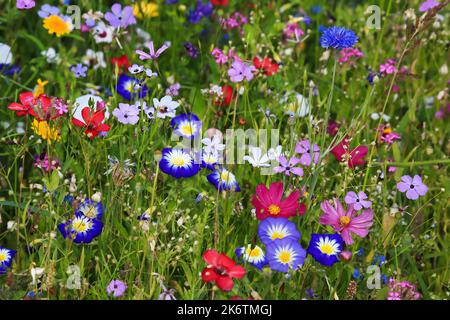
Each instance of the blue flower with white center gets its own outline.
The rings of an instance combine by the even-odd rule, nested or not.
[[[276,271],[283,272],[287,272],[291,269],[292,270],[296,270],[302,266],[306,257],[306,250],[304,250],[298,242],[287,238],[286,238],[273,241],[266,246],[266,256],[269,265],[271,269]]]
[[[141,99],[145,97],[149,91],[147,86],[142,84],[139,80],[128,76],[124,74],[119,76],[117,85],[116,90],[124,99],[131,101],[132,99],[139,98]]]
[[[261,270],[268,262],[267,261],[263,251],[259,246],[253,246],[253,248],[251,244],[249,244],[246,246],[240,247],[235,250],[236,256],[237,254],[238,259],[242,259],[245,262],[247,262],[251,264],[257,268]]]
[[[278,239],[288,239],[294,241],[298,241],[301,236],[300,232],[296,229],[296,225],[292,222],[285,218],[274,218],[270,217],[261,221],[258,228],[258,235],[260,239],[263,244],[267,245]]]
[[[240,188],[236,180],[235,175],[226,169],[224,168],[218,168],[217,170],[207,176],[208,181],[215,186],[216,189],[220,191],[228,190],[238,192],[240,191]]]
[[[60,231],[64,238],[69,238],[75,243],[90,243],[96,237],[101,234],[103,227],[103,223],[100,221],[95,219],[91,219],[85,216],[76,216],[65,223],[58,224],[58,230]]]
[[[207,153],[203,152],[202,155],[202,161],[201,166],[202,168],[206,168],[210,170],[215,170],[215,168],[219,163],[219,155],[217,152]]]
[[[342,249],[343,241],[342,237],[338,234],[312,234],[309,246],[307,250],[310,255],[317,261],[321,264],[327,266],[331,266],[335,263],[339,261],[338,257]]]
[[[176,178],[186,178],[191,177],[195,175],[199,172],[200,168],[198,164],[194,163],[193,157],[188,153],[181,149],[164,148],[162,152],[162,158],[159,164],[161,171]]]
[[[96,202],[91,199],[87,198],[82,202],[80,202],[77,209],[75,214],[79,216],[85,216],[91,219],[101,219],[104,213],[103,206],[101,202]]]
[[[324,30],[320,38],[320,44],[322,47],[327,49],[332,48],[340,50],[346,48],[350,48],[354,46],[359,40],[354,31],[341,27],[332,26]]]
[[[199,135],[201,130],[202,124],[199,118],[195,114],[190,113],[186,114],[182,114],[177,116],[173,118],[171,122],[171,126],[175,129],[174,133],[178,135],[189,139],[193,139]]]
[[[11,267],[11,264],[16,252],[15,250],[8,249],[0,246],[0,275],[6,273],[6,269]]]

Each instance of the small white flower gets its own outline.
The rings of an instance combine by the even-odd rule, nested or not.
[[[152,71],[150,68],[146,68],[145,71],[146,76],[150,78],[153,77],[157,77],[157,73]]]
[[[97,70],[99,68],[106,68],[106,63],[104,57],[104,52],[100,51],[95,52],[95,51],[91,49],[87,49],[85,56],[82,59],[83,64],[93,67],[94,70]]]
[[[45,57],[46,57],[46,59],[47,63],[51,64],[55,63],[57,64],[61,62],[61,60],[59,55],[54,48],[51,47],[46,50],[42,51],[41,50],[41,55]]]
[[[111,43],[113,40],[114,28],[110,26],[108,26],[102,21],[101,20],[93,29],[93,33],[96,43]]]
[[[253,157],[247,156],[243,156],[243,160],[248,162],[254,167],[268,167],[271,165],[267,162],[269,162],[269,158],[267,154],[263,154],[261,148],[257,147],[250,147],[250,152],[252,156]]]
[[[12,63],[13,59],[13,57],[10,46],[2,43],[0,43],[0,64],[4,64],[8,65]]]
[[[225,148],[225,144],[221,144],[222,140],[220,136],[218,135],[214,135],[211,139],[209,138],[205,138],[200,141],[205,145],[203,149],[206,154],[218,154],[219,151],[223,151]]]
[[[128,68],[128,71],[132,74],[138,74],[143,72],[144,70],[144,66],[136,65],[138,64],[134,64]]]
[[[282,151],[282,147],[283,146],[279,145],[275,148],[272,148],[268,150],[268,156],[271,161],[276,160],[280,157],[284,155],[284,153]]]
[[[173,101],[171,96],[165,95],[160,101],[156,98],[153,99],[153,105],[157,113],[156,117],[163,119],[167,117],[172,118],[176,116],[176,108],[178,108],[180,104],[176,101]]]

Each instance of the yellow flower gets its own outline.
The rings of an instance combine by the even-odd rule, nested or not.
[[[158,10],[158,4],[151,2],[147,2],[143,2],[137,3],[133,5],[133,10],[134,16],[140,19],[141,19],[145,17],[151,18],[149,17],[155,17],[159,15]]]
[[[49,34],[55,33],[58,37],[67,34],[71,32],[71,25],[70,23],[65,21],[60,17],[56,15],[52,15],[44,19],[44,25],[43,23],[44,28],[48,30]]]
[[[33,131],[50,144],[54,141],[59,141],[60,137],[58,132],[55,128],[51,128],[49,124],[45,121],[39,121],[35,119],[33,120],[32,127]]]
[[[38,79],[37,82],[37,84],[34,89],[33,93],[34,97],[39,97],[40,95],[45,93],[45,87],[48,83],[48,81],[43,81],[40,79]]]

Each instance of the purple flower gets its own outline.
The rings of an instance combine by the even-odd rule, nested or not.
[[[291,173],[298,176],[302,177],[304,173],[302,168],[298,167],[294,167],[299,163],[300,163],[300,159],[293,157],[290,158],[289,163],[286,158],[286,157],[282,156],[278,158],[280,165],[280,166],[275,167],[274,170],[277,173],[285,173],[289,177]]]
[[[171,85],[170,86],[170,87],[166,89],[165,94],[170,96],[175,97],[179,95],[179,91],[181,87],[179,83],[175,83]]]
[[[86,73],[88,69],[87,67],[81,64],[78,64],[71,67],[71,70],[74,74],[76,78],[82,78],[86,77]]]
[[[38,12],[38,16],[41,18],[46,18],[52,15],[59,15],[60,11],[58,7],[47,4],[44,4]]]
[[[114,297],[122,297],[127,288],[127,285],[123,282],[119,280],[112,280],[106,289],[106,290],[108,294],[109,295],[113,294]]]
[[[318,145],[314,144],[311,146],[311,143],[307,140],[302,140],[297,143],[295,150],[295,152],[301,155],[300,160],[301,165],[310,166],[312,161],[311,156],[311,149],[312,147],[312,154],[314,159],[314,163],[317,164],[319,159],[319,155],[320,149]]]
[[[441,4],[439,2],[435,0],[427,0],[421,4],[419,8],[420,13],[421,12],[425,12]]]
[[[33,0],[17,0],[16,3],[16,7],[19,9],[30,9],[34,7],[35,7],[35,1]]]
[[[125,124],[132,124],[132,125],[136,124],[139,120],[139,108],[136,106],[123,103],[119,103],[119,104],[118,108],[114,109],[112,113],[118,120],[120,123]]]
[[[419,175],[415,175],[413,179],[411,176],[407,175],[401,177],[401,182],[397,183],[397,189],[402,193],[406,192],[406,197],[411,200],[415,200],[419,198],[419,196],[423,196],[427,193],[428,189],[428,187],[423,183],[421,178]]]
[[[365,200],[368,198],[366,194],[362,191],[357,194],[355,192],[351,191],[352,192],[348,192],[344,199],[347,204],[352,205],[353,205],[353,208],[357,211],[361,210],[363,207],[367,209],[371,207],[372,203],[371,201]]]
[[[112,7],[112,12],[108,12],[105,14],[105,18],[109,23],[111,26],[115,27],[119,27],[126,28],[130,25],[136,24],[136,20],[133,13],[133,9],[131,6],[127,6],[122,9],[122,5],[118,3],[115,3]]]
[[[199,49],[194,46],[191,42],[185,42],[184,45],[185,48],[189,57],[196,59],[199,55]]]
[[[252,71],[256,70],[254,66],[249,66],[240,61],[235,60],[232,65],[232,66],[228,71],[228,75],[230,76],[230,80],[235,83],[240,82],[244,80],[244,78],[248,81],[252,80],[254,75],[253,75]]]

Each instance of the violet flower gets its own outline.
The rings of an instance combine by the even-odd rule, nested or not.
[[[122,5],[118,3],[116,3],[111,8],[112,12],[108,12],[105,14],[105,18],[109,23],[111,26],[115,27],[119,27],[126,28],[130,25],[136,24],[136,19],[134,16],[133,12],[133,8],[130,6],[125,6],[122,11]]]
[[[280,156],[278,159],[280,166],[275,167],[274,170],[277,173],[283,173],[289,176],[292,174],[302,177],[304,173],[302,168],[298,167],[295,166],[300,163],[300,159],[299,159],[295,157],[291,157],[289,161],[287,160],[285,156]]]
[[[360,191],[357,195],[355,192],[351,191],[352,192],[348,192],[344,199],[347,204],[349,205],[353,205],[353,208],[357,211],[361,210],[362,208],[366,208],[366,209],[371,207],[372,203],[371,201],[365,200],[368,198],[366,194],[362,191]]]
[[[311,154],[311,149],[312,147],[312,151],[313,159],[314,163],[317,164],[319,159],[320,149],[318,145],[316,144],[311,145],[311,144],[309,140],[302,140],[297,143],[295,150],[295,152],[301,155],[300,160],[301,165],[310,166],[312,161]]]
[[[256,70],[257,69],[253,66],[249,66],[242,62],[238,61],[234,61],[231,67],[228,71],[228,75],[230,76],[230,80],[235,83],[241,82],[245,79],[248,81],[252,80],[254,76],[252,72]]]
[[[410,175],[406,175],[401,177],[401,182],[397,183],[397,188],[400,192],[405,193],[406,191],[406,197],[411,200],[415,200],[419,198],[420,196],[424,196],[427,192],[428,191],[428,187],[423,183],[421,178],[419,175],[415,175],[413,179]]]

